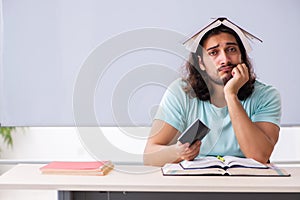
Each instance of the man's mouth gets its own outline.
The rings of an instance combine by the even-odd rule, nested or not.
[[[238,65],[232,64],[228,64],[230,65],[222,66],[217,70],[220,72],[225,72],[232,71],[233,68],[237,66]]]

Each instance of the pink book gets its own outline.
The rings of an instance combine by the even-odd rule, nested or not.
[[[100,161],[84,162],[80,162],[66,161],[68,162],[62,161],[54,161],[40,168],[40,169],[43,174],[47,174],[68,175],[104,175],[106,174],[113,169],[114,166],[111,161]]]

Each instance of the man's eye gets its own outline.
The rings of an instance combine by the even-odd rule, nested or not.
[[[236,52],[236,48],[235,47],[231,47],[226,50],[229,52]]]
[[[214,56],[218,53],[215,51],[211,51],[207,53],[209,54],[207,55]]]

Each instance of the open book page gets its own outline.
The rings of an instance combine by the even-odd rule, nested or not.
[[[187,50],[191,51],[192,52],[196,52],[196,50],[202,37],[203,37],[205,33],[212,29],[221,25],[223,23],[219,20],[216,20],[211,23],[195,34],[183,43]]]
[[[269,167],[253,159],[249,158],[243,158],[231,156],[224,156],[224,161],[227,167],[238,167],[255,168],[267,168]]]
[[[194,175],[224,175],[226,174],[226,170],[219,168],[213,168],[195,169],[183,169],[180,164],[166,164],[166,165],[162,167],[162,171],[163,175],[170,176],[175,176]]]
[[[255,168],[235,167],[233,168],[228,168],[226,171],[228,175],[237,176],[250,176],[248,175],[255,176],[290,176],[290,174],[284,170],[285,169],[275,167],[263,168]]]
[[[190,169],[183,169],[180,164],[167,164],[161,168],[162,170],[162,174],[165,176],[200,176],[219,175],[240,176],[263,176],[270,177],[274,176],[279,177],[287,177],[291,175],[288,172],[281,168],[279,168],[274,165],[270,165],[270,167],[268,168],[252,168],[238,167],[228,168],[227,170],[220,168],[212,168]]]
[[[267,168],[269,167],[253,159],[249,158],[243,158],[232,156],[225,156],[221,159],[211,156],[206,156],[208,157],[198,158],[192,161],[183,161],[179,164],[185,169],[199,169],[206,168],[217,167],[225,169],[233,167],[237,167],[256,168]]]
[[[196,169],[209,168],[216,167],[221,168],[225,168],[226,166],[226,164],[217,158],[212,156],[208,156],[200,158],[199,158],[192,160],[194,161],[189,161],[185,160],[180,163],[181,166],[185,169]]]
[[[164,176],[197,176],[219,175],[240,176],[263,176],[270,177],[274,176],[279,177],[287,177],[291,175],[283,169],[279,168],[272,164],[268,164],[268,168],[255,168],[235,167],[226,169],[211,167],[213,168],[204,168],[184,169],[180,164],[176,164],[172,163],[174,164],[166,164],[161,168]]]

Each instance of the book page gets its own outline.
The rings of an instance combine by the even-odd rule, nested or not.
[[[179,165],[181,164],[166,164],[166,165],[162,167],[162,171],[163,175],[174,175],[172,176],[181,175],[223,175],[227,172],[223,169],[219,168],[213,168],[195,169],[184,169]]]
[[[276,168],[278,169],[270,168],[263,169],[261,168],[243,168],[236,167],[238,168],[229,168],[228,167],[227,172],[229,175],[242,176],[291,176],[283,169]]]
[[[208,157],[198,158],[192,161],[189,161],[185,160],[180,163],[183,168],[186,169],[197,169],[210,168],[215,167],[220,168],[224,168],[227,166],[222,161],[215,157],[211,156],[206,156]]]
[[[232,156],[225,156],[223,157],[225,160],[226,166],[231,167],[239,167],[256,168],[267,168],[269,167],[253,159],[249,158],[243,158]]]

